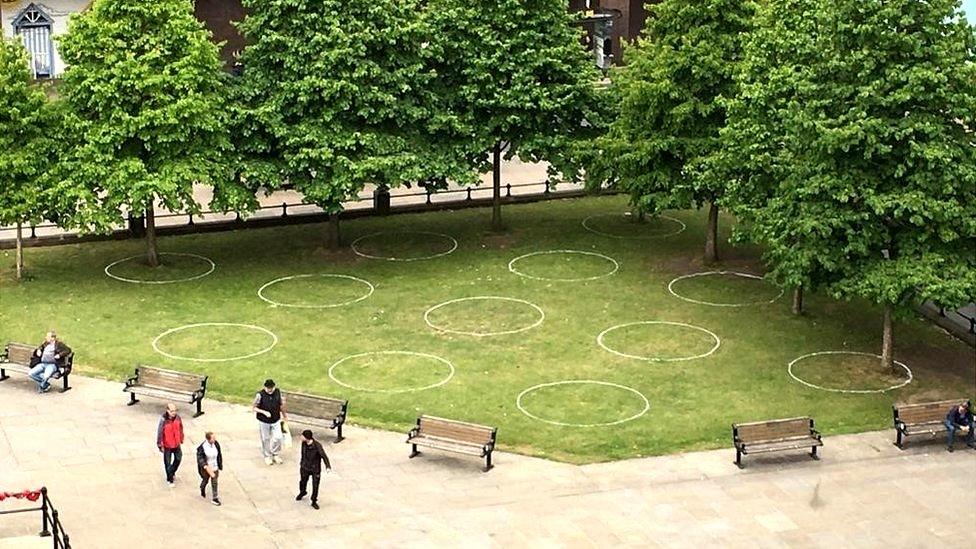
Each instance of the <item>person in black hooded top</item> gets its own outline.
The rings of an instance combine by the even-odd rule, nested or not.
[[[321,475],[321,463],[324,462],[327,470],[331,470],[331,464],[320,442],[314,439],[312,430],[304,430],[302,434],[299,493],[296,498],[296,502],[302,500],[307,493],[307,486],[310,476],[312,480],[311,506],[318,511],[319,507],[317,502]]]
[[[214,433],[208,431],[205,435],[205,441],[198,446],[196,452],[198,472],[202,480],[200,486],[201,497],[206,497],[206,487],[209,481],[212,489],[212,503],[217,506],[221,505],[218,493],[218,481],[219,473],[223,468],[223,464],[221,448],[219,443],[216,439]]]

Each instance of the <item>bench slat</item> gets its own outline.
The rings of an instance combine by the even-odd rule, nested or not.
[[[6,344],[7,357],[7,361],[12,364],[27,367],[30,363],[32,354],[34,350],[34,346],[20,343],[10,342]]]
[[[196,374],[166,370],[141,365],[137,367],[137,384],[148,387],[156,387],[168,389],[179,392],[185,392],[190,393],[201,390],[206,376]]]
[[[779,440],[794,437],[810,435],[810,419],[805,417],[771,421],[740,424],[736,424],[736,432],[739,440],[745,443],[754,443]]]

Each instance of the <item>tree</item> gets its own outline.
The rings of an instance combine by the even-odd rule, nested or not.
[[[434,183],[467,176],[447,148],[443,148],[428,129],[434,120],[445,120],[444,115],[433,111],[432,84],[434,77],[428,66],[429,53],[425,52],[431,38],[419,0],[367,0],[306,2],[302,0],[244,0],[248,16],[240,27],[249,42],[242,55],[243,71],[238,91],[243,111],[239,147],[246,180],[272,189],[288,183],[330,215],[329,245],[334,248],[339,246],[338,217],[343,201],[355,197],[368,184],[393,187],[415,183]]]
[[[625,66],[612,77],[620,99],[619,114],[607,135],[597,142],[601,155],[589,170],[591,186],[608,182],[626,191],[639,211],[657,212],[665,209],[709,205],[705,252],[705,262],[718,261],[717,240],[718,210],[727,182],[710,165],[710,158],[719,148],[719,131],[727,124],[723,99],[735,96],[734,70],[741,56],[742,40],[750,30],[754,4],[749,0],[664,0],[647,6],[650,13],[645,30],[635,46],[625,51]]]
[[[192,4],[184,0],[96,0],[89,9],[73,18],[59,46],[67,66],[64,76],[64,100],[68,108],[66,133],[70,136],[59,171],[60,186],[76,190],[78,208],[69,222],[86,230],[106,231],[123,220],[126,213],[144,213],[146,221],[147,263],[154,268],[159,264],[153,208],[158,203],[172,211],[199,212],[200,207],[193,195],[195,183],[214,185],[216,203],[228,204],[237,195],[226,160],[230,143],[226,125],[226,79],[216,45],[210,41],[210,34],[194,16]]]
[[[972,301],[976,291],[976,35],[960,14],[958,0],[811,0],[811,25],[803,29],[785,24],[772,38],[780,50],[798,44],[800,51],[817,53],[763,80],[754,76],[745,88],[751,107],[743,109],[744,125],[763,130],[770,145],[749,152],[753,166],[766,165],[781,182],[771,187],[771,212],[753,217],[766,243],[773,242],[773,266],[792,276],[801,276],[839,298],[863,298],[883,306],[882,364],[893,365],[892,314],[911,312],[912,305],[928,299],[951,308]],[[770,2],[767,22],[785,14],[794,2]],[[754,116],[765,109],[779,110],[778,121]],[[801,259],[789,256],[789,245],[795,245]]]
[[[45,217],[47,204],[42,177],[48,161],[48,132],[52,119],[43,91],[32,84],[27,53],[19,40],[0,39],[0,109],[0,225],[16,224],[16,277],[22,279],[24,269],[22,235],[22,224],[40,221]]]
[[[492,230],[501,230],[501,158],[509,159],[517,155],[528,161],[547,161],[551,164],[550,176],[559,175],[574,180],[580,177],[578,148],[581,141],[597,131],[602,121],[598,96],[594,86],[601,76],[581,42],[581,32],[563,0],[500,0],[489,5],[461,0],[431,0],[427,9],[432,28],[431,43],[438,101],[447,118],[438,128],[460,150],[471,169],[479,173],[493,170],[493,201]]]

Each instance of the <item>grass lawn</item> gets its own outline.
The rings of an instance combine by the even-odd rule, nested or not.
[[[201,255],[216,263],[213,273],[182,284],[134,284],[106,277],[105,265],[142,252],[143,241],[102,242],[25,251],[30,280],[18,284],[12,277],[13,251],[1,252],[0,340],[36,342],[52,327],[75,349],[77,372],[121,381],[139,363],[209,374],[210,396],[245,403],[269,376],[285,388],[350,399],[351,423],[406,431],[419,412],[497,425],[501,449],[581,463],[730,445],[730,423],[810,414],[827,434],[889,427],[891,402],[976,394],[974,350],[920,319],[895,323],[896,358],[912,369],[913,383],[887,393],[849,394],[816,390],[793,380],[786,365],[802,354],[832,350],[879,352],[882,314],[876,307],[808,294],[805,317],[790,315],[788,294],[771,303],[718,308],[682,300],[668,293],[667,284],[676,277],[709,269],[761,274],[756,249],[725,247],[721,266],[702,267],[704,212],[669,212],[669,217],[636,224],[628,219],[624,197],[595,197],[505,207],[506,234],[488,232],[489,209],[358,219],[343,223],[343,238],[361,253],[400,261],[361,257],[348,248],[333,254],[323,248],[325,227],[314,225],[161,238],[161,251]],[[905,379],[858,355],[819,355],[794,364],[794,374],[813,384],[836,389],[884,388]],[[672,289],[691,300],[737,303],[769,301],[779,293],[764,282],[727,274],[680,279]],[[195,256],[163,255],[166,266],[151,274],[138,258],[112,266],[111,273],[122,278],[164,280],[206,274],[211,264]],[[574,250],[607,255],[619,264],[595,255],[561,253],[529,255],[508,266],[518,256],[546,250]],[[453,299],[493,295],[517,300],[471,299],[434,307]],[[678,324],[698,325],[719,337],[722,345],[706,356],[716,343],[711,334]],[[0,391],[26,390],[24,385],[5,384]],[[554,383],[582,379],[601,383]],[[37,397],[57,402],[57,393]],[[119,393],[120,414],[126,399]]]

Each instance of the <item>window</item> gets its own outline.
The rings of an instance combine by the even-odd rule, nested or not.
[[[15,34],[20,35],[31,58],[31,69],[35,78],[48,78],[54,75],[54,63],[53,46],[51,38],[53,19],[31,2],[13,21]]]

